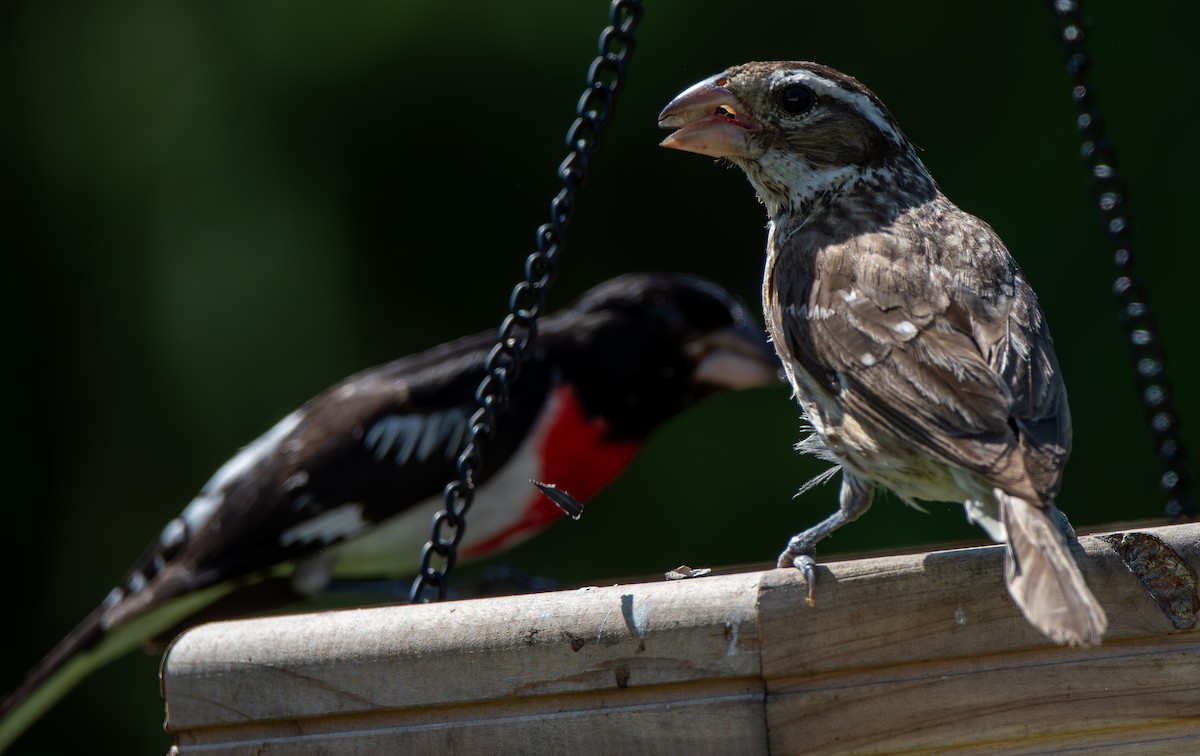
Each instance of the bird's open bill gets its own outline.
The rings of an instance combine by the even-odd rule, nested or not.
[[[664,147],[716,157],[749,157],[746,135],[760,129],[759,123],[750,116],[741,101],[724,87],[723,76],[714,76],[691,87],[672,100],[660,114],[658,122],[661,128],[677,129],[659,144]]]

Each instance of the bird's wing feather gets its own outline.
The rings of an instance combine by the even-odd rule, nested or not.
[[[184,514],[147,548],[121,585],[124,594],[105,620],[113,625],[159,601],[218,582],[232,575],[245,575],[328,547],[439,493],[453,475],[456,457],[465,436],[486,351],[461,343],[460,354],[441,354],[437,360],[402,360],[353,376],[318,396],[231,460],[232,473],[218,472]],[[500,436],[490,443],[479,481],[507,459],[538,412],[522,410],[543,401],[551,378],[535,357],[528,364],[507,408]],[[173,527],[177,538],[167,538]]]
[[[1007,256],[996,260],[1008,269],[987,271],[1009,284],[987,302],[973,293],[982,289],[950,272],[954,268],[937,256],[961,254],[961,249],[933,250],[923,241],[925,234],[899,232],[866,234],[823,245],[819,236],[811,249],[778,256],[775,286],[795,288],[776,292],[778,303],[799,303],[783,309],[777,326],[799,366],[825,384],[852,414],[948,463],[982,474],[1012,493],[1038,501],[1057,490],[1059,470],[1050,460],[1064,457],[1069,444],[1069,422],[1049,336],[1027,285]],[[987,233],[976,238],[1003,250],[989,228],[976,221]]]
[[[108,599],[53,649],[0,704],[0,750],[80,680],[101,665],[173,627],[191,625],[216,602],[258,588],[251,578],[276,564],[303,556],[351,533],[320,526],[320,520],[352,501],[362,505],[356,513],[363,521],[377,522],[438,492],[450,478],[488,346],[495,340],[491,335],[460,341],[353,376],[319,395],[240,452],[215,474],[191,506],[151,543]],[[524,379],[515,387],[510,407],[529,406],[547,389],[545,368],[535,356],[525,365]],[[517,446],[510,438],[497,438],[490,446],[482,479]],[[300,598],[273,580],[267,588],[280,591],[276,605]],[[523,434],[527,428],[519,421],[507,423],[507,433]],[[354,525],[345,519],[325,525]],[[229,577],[247,577],[246,581],[229,582]],[[335,402],[322,401],[339,392]]]
[[[1046,320],[1028,283],[1019,275],[1015,282],[1015,296],[1003,323],[993,323],[994,333],[983,332],[984,343],[993,345],[989,363],[1009,389],[1012,398],[1011,415],[1018,428],[1025,467],[1036,487],[1045,497],[1052,498],[1058,493],[1062,474],[1072,443],[1072,429],[1066,391]]]

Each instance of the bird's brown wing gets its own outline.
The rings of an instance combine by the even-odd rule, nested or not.
[[[803,250],[788,250],[778,255],[772,283],[776,305],[776,328],[799,367],[826,384],[845,410],[861,421],[953,465],[976,472],[1011,493],[1040,503],[1054,494],[1069,441],[1069,421],[1049,335],[1031,293],[1014,265],[996,256],[997,266],[984,267],[980,280],[962,280],[943,257],[962,251],[931,249],[925,233],[869,233]],[[1001,244],[992,233],[989,244]]]
[[[1059,489],[1063,469],[1071,449],[1072,431],[1066,390],[1045,317],[1029,284],[1018,274],[1015,280],[1014,294],[1004,321],[995,326],[997,332],[990,334],[992,348],[988,362],[1009,389],[1012,399],[1010,414],[1018,429],[1022,454],[1027,472],[1037,488],[1047,498],[1053,498]]]

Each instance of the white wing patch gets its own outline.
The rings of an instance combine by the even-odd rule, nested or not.
[[[274,453],[280,444],[299,424],[303,418],[303,413],[297,410],[284,418],[267,432],[243,449],[221,467],[180,515],[188,533],[194,533],[206,524],[223,502],[225,489],[231,482],[245,474],[270,455]],[[175,535],[164,530],[163,537]]]
[[[823,320],[833,316],[835,312],[834,308],[829,308],[818,305],[809,308],[807,304],[803,304],[798,307],[793,304],[786,305],[786,312],[795,317],[806,320]]]
[[[536,452],[544,443],[553,421],[560,413],[562,399],[557,391],[508,463],[476,490],[475,499],[482,504],[470,512],[470,524],[459,547],[460,555],[506,531],[520,518],[533,499],[541,496],[529,481],[541,478],[542,468]],[[336,555],[334,574],[343,578],[386,575],[392,577],[411,574],[414,556],[427,540],[432,517],[446,505],[440,493],[387,519],[353,539],[334,547]],[[519,534],[513,542],[533,535],[531,531]]]
[[[317,542],[326,545],[353,534],[366,527],[368,523],[362,516],[363,505],[359,503],[348,503],[322,513],[283,532],[280,537],[280,544],[285,547],[298,543],[304,544]]]
[[[911,322],[907,320],[903,320],[893,326],[893,330],[899,335],[903,337],[913,337],[918,331],[917,327]]]
[[[447,459],[453,459],[457,454],[466,430],[468,418],[465,410],[456,408],[428,415],[392,414],[380,419],[370,427],[364,438],[364,446],[375,455],[376,461],[381,461],[390,456],[397,465],[404,465],[413,460],[426,461],[439,452]]]
[[[186,532],[193,533],[198,531],[212,516],[214,512],[218,509],[223,498],[218,491],[208,495],[202,494],[197,496],[185,508],[179,518],[184,522]],[[167,548],[168,544],[164,541],[162,545]],[[164,530],[164,535],[168,535]]]
[[[300,470],[287,478],[283,486],[285,491],[290,492],[302,488],[308,484],[309,480],[309,473],[305,470]]]
[[[160,535],[160,546],[166,550],[170,550],[182,544],[186,538],[187,532],[186,524],[177,516],[167,523]]]

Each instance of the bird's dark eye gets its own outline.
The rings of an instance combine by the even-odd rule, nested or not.
[[[817,100],[811,89],[803,85],[795,84],[783,88],[779,93],[778,98],[779,106],[787,113],[794,115],[799,115],[811,109]]]

